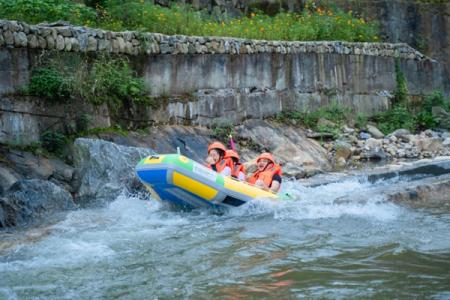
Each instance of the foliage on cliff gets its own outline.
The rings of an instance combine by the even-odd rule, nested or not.
[[[58,57],[44,59],[40,66],[33,70],[29,85],[25,92],[31,95],[40,97],[48,101],[60,103],[70,101],[84,100],[96,105],[107,104],[111,112],[117,112],[124,107],[129,107],[135,104],[153,105],[153,99],[149,96],[150,92],[148,87],[144,84],[144,80],[134,72],[125,58],[113,58],[109,56],[100,56],[91,61],[81,58],[74,63],[62,67]]]
[[[238,18],[229,18],[225,16],[222,20],[218,20],[203,12],[197,11],[186,5],[177,5],[167,8],[156,5],[151,1],[137,0],[124,1],[120,0],[87,1],[92,7],[83,5],[73,1],[55,0],[0,0],[0,18],[22,20],[30,23],[49,22],[60,20],[68,21],[74,24],[107,29],[116,31],[133,30],[164,33],[169,35],[178,34],[204,36],[226,36],[244,38],[272,40],[333,40],[356,41],[376,41],[378,29],[375,22],[356,17],[350,12],[346,13],[342,11],[326,8],[306,5],[301,13],[282,12],[273,17],[259,13],[254,13]]]

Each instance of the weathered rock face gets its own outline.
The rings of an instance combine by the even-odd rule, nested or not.
[[[10,149],[7,147],[0,147],[0,189],[7,190],[16,182],[22,179],[29,179],[34,178],[44,180],[49,180],[63,188],[73,193],[72,182],[74,169],[59,159],[53,158],[48,158],[24,151],[15,149]]]
[[[78,190],[75,201],[81,205],[101,205],[113,201],[124,189],[133,187],[137,181],[135,173],[135,167],[139,160],[147,156],[156,153],[150,149],[122,146],[102,140],[97,140],[82,138],[78,138],[74,144],[74,157],[76,169]]]
[[[48,181],[35,179],[29,180],[22,180],[15,183],[9,190],[5,192],[2,198],[0,198],[0,227],[23,226],[32,223],[41,218],[57,212],[74,209],[75,205],[69,192]]]
[[[168,101],[162,101],[160,110],[138,108],[140,122],[172,123],[188,125],[210,125],[220,118],[237,124],[249,119],[259,119],[274,115],[283,110],[315,109],[336,100],[340,104],[369,115],[386,109],[389,104],[389,98],[395,88],[395,59],[400,58],[400,67],[407,79],[409,93],[413,96],[420,96],[441,88],[447,96],[450,92],[450,83],[443,65],[426,57],[406,44],[328,42],[297,42],[261,41],[242,39],[211,37],[170,36],[149,33],[144,35],[133,32],[112,32],[59,24],[34,26],[12,21],[0,21],[0,37],[27,31],[27,44],[13,42],[0,47],[0,93],[15,93],[28,83],[32,69],[36,64],[43,49],[63,52],[67,59],[77,57],[79,52],[106,52],[127,54],[136,71],[144,77],[154,96],[169,95]],[[28,99],[14,99],[0,94],[0,110],[5,112],[0,117],[3,129],[0,133],[0,142],[27,144],[37,140],[44,129],[60,120],[71,120],[81,109],[78,103],[70,105],[49,105],[43,101],[40,105]],[[108,111],[91,109],[86,112],[96,117],[93,126],[104,127],[111,125]],[[39,49],[34,48],[36,39],[43,38],[44,34],[48,42]],[[130,116],[124,111],[119,119],[138,119],[137,114]],[[143,43],[143,36],[147,42]]]
[[[283,164],[283,173],[288,176],[302,177],[315,174],[315,173],[330,169],[330,165],[328,161],[326,151],[315,141],[308,138],[301,131],[294,127],[282,126],[275,124],[270,124],[264,121],[253,120],[246,122],[237,128],[237,133],[240,138],[251,140],[254,144],[259,145],[260,149],[271,152],[275,157],[278,163]],[[244,159],[250,160],[256,157],[256,153],[243,151],[242,155]]]
[[[279,163],[283,164],[283,173],[288,176],[303,177],[327,170],[330,168],[326,152],[317,142],[306,137],[302,131],[294,127],[276,124],[260,120],[250,120],[235,128],[236,135],[234,136],[242,162],[248,162],[254,160],[262,151],[271,151]],[[131,134],[126,137],[114,135],[104,135],[100,137],[122,145],[149,148],[153,149],[158,153],[175,153],[178,146],[182,154],[202,163],[207,155],[207,145],[216,139],[211,136],[212,131],[201,127],[179,126],[159,126],[154,128],[150,128],[146,134]]]

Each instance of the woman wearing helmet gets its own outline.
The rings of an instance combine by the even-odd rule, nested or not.
[[[245,181],[245,167],[239,161],[239,156],[237,152],[233,150],[226,150],[225,158],[230,158],[232,161],[233,165],[231,171],[231,176],[241,181]]]
[[[226,149],[227,150],[223,144],[219,142],[212,142],[208,147],[208,156],[206,160],[208,168],[209,168],[225,176],[231,176],[232,164],[231,158],[225,158]]]
[[[248,180],[249,183],[259,187],[265,190],[269,190],[276,193],[280,190],[282,180],[281,177],[282,173],[281,168],[278,164],[276,164],[272,154],[266,152],[261,154],[257,159],[257,163],[258,169]]]

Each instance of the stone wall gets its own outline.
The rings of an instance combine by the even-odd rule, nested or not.
[[[138,109],[138,116],[145,122],[153,122],[210,125],[221,119],[235,123],[272,116],[283,110],[296,109],[310,109],[329,104],[332,99],[354,108],[356,112],[373,113],[388,108],[390,95],[395,88],[395,60],[399,58],[401,69],[406,77],[410,94],[415,97],[439,89],[450,95],[450,84],[442,65],[405,44],[326,42],[293,42],[265,41],[212,37],[167,36],[162,34],[129,32],[114,32],[60,24],[50,24],[33,26],[13,21],[0,21],[0,107],[4,141],[16,138],[18,134],[29,134],[36,123],[41,124],[44,117],[34,113],[45,109],[46,114],[56,113],[65,107],[53,108],[44,103],[31,105],[25,100],[16,99],[12,101],[4,94],[14,94],[27,84],[33,67],[43,52],[53,51],[73,55],[77,53],[127,55],[137,71],[144,77],[154,96],[164,98],[160,110]],[[97,125],[110,124],[102,115]],[[24,109],[28,110],[24,113],[13,113]],[[37,131],[32,137],[39,136]]]

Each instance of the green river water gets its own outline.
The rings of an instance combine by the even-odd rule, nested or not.
[[[349,299],[450,299],[450,206],[444,206],[438,209],[418,209],[386,202],[379,191],[390,182],[369,183],[356,178],[325,186],[306,188],[295,182],[287,182],[283,187],[298,199],[280,204],[261,200],[219,215],[206,211],[183,212],[170,210],[152,200],[148,201],[125,195],[119,197],[106,208],[75,210],[45,229],[46,234],[34,239],[23,240],[0,251],[0,299],[302,299],[306,298]],[[350,199],[354,193],[365,194],[368,202],[334,202],[335,199],[345,196]],[[0,242],[11,238],[11,234],[0,231]]]

